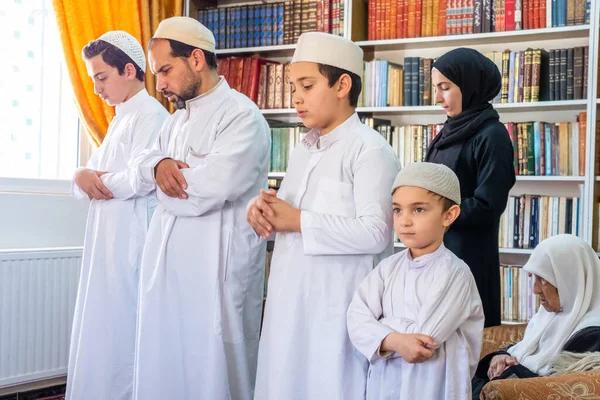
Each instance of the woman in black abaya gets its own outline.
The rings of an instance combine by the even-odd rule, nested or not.
[[[444,164],[453,170],[460,180],[462,201],[460,215],[446,233],[444,242],[447,247],[468,264],[474,276],[482,300],[485,316],[485,327],[501,324],[500,306],[501,302],[498,242],[500,218],[506,207],[509,193],[515,182],[512,144],[506,128],[499,120],[499,116],[490,103],[501,89],[501,76],[495,64],[476,50],[464,48],[458,48],[443,55],[433,64],[432,79],[435,90],[435,99],[445,110],[448,117],[441,131],[432,142],[427,153],[426,161]]]

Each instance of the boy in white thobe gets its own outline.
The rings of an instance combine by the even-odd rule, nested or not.
[[[150,67],[157,76],[157,87],[178,109],[163,126],[156,147],[141,158],[134,177],[135,187],[140,190],[157,187],[159,204],[150,226],[141,266],[139,329],[136,364],[135,399],[247,400],[252,398],[255,378],[263,294],[265,245],[245,221],[246,206],[254,194],[267,186],[270,137],[268,124],[255,104],[247,97],[231,88],[217,72],[214,37],[208,29],[192,18],[174,17],[161,21],[150,44],[149,55]]]
[[[389,188],[400,166],[389,144],[375,131],[360,122],[355,109],[361,86],[363,54],[360,48],[347,39],[323,33],[307,33],[300,37],[290,68],[290,79],[295,107],[305,126],[312,129],[295,148],[277,197],[271,192],[262,192],[259,199],[252,200],[248,209],[248,222],[265,238],[271,232],[277,232],[269,282],[264,321],[260,345],[255,400],[351,400],[364,398],[367,363],[351,345],[347,332],[345,314],[353,293],[359,283],[381,259],[392,252],[392,218]]]
[[[392,188],[395,231],[407,249],[382,261],[359,286],[347,313],[349,335],[353,343],[370,363],[367,386],[367,400],[392,399],[462,400],[471,398],[471,379],[475,372],[481,348],[484,320],[482,305],[472,273],[465,263],[444,247],[443,238],[445,231],[460,213],[460,184],[454,172],[444,165],[428,163],[414,163],[405,167],[398,175]]]
[[[145,56],[142,48],[134,37],[123,31],[111,31],[85,46],[83,53],[89,74],[94,82],[95,92],[110,105],[116,105],[116,115],[111,122],[105,139],[85,167],[77,170],[72,187],[74,195],[79,198],[87,197],[91,199],[87,223],[80,279],[71,338],[66,399],[128,400],[133,398],[133,377],[138,289],[138,270],[149,221],[156,202],[151,190],[134,193],[130,180],[133,161],[144,150],[152,146],[163,122],[169,114],[159,102],[148,94],[144,86]]]

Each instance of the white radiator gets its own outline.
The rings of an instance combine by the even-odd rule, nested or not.
[[[61,248],[59,249],[24,250],[0,250],[0,388],[58,376],[66,375],[68,362],[69,342],[80,269],[82,248]]]

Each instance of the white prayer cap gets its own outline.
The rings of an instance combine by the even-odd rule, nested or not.
[[[130,34],[122,30],[110,31],[97,38],[116,47],[122,51],[133,60],[142,71],[146,72],[146,58],[142,47],[138,41]]]
[[[213,53],[215,52],[215,41],[213,33],[198,21],[192,18],[186,17],[171,17],[160,22],[153,38],[168,39],[174,40]]]
[[[451,169],[444,165],[426,162],[416,162],[407,165],[396,176],[392,189],[392,195],[398,187],[407,186],[419,187],[446,198],[460,205],[461,201],[460,184],[457,176]]]
[[[292,63],[299,62],[310,62],[328,65],[352,72],[361,77],[363,73],[363,52],[361,48],[349,39],[340,36],[319,32],[310,32],[302,34],[299,38],[292,61]]]

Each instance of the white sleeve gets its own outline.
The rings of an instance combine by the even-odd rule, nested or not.
[[[232,202],[245,193],[259,180],[267,177],[260,174],[267,170],[266,165],[270,148],[270,138],[268,125],[262,116],[254,110],[250,109],[222,122],[213,145],[209,153],[205,155],[196,155],[190,154],[190,159],[185,161],[191,167],[181,170],[188,185],[186,199],[173,198],[166,195],[158,188],[157,193],[157,198],[167,213],[177,216],[199,216],[216,209],[222,208],[226,201]]]
[[[162,125],[168,113],[158,112],[150,115],[144,115],[136,123],[133,132],[128,133],[132,136],[128,163],[128,167],[124,170],[116,173],[108,173],[101,176],[101,179],[105,185],[113,193],[113,198],[125,200],[138,196],[147,196],[152,190],[148,191],[149,186],[143,188],[144,190],[135,191],[131,182],[131,176],[134,170],[134,163],[144,150],[153,147],[155,141]]]
[[[404,318],[385,318],[381,322],[387,325],[395,331],[402,333],[418,333],[430,336],[439,345],[445,342],[472,314],[473,308],[474,295],[478,297],[478,293],[473,293],[472,288],[473,278],[468,268],[454,268],[445,277],[434,282],[419,312],[415,321]]]
[[[400,168],[400,163],[389,149],[381,148],[367,151],[357,160],[353,191],[357,216],[353,218],[319,213],[302,210],[301,215],[301,229],[305,255],[340,255],[363,254],[378,254],[385,250],[392,239],[392,201],[391,190],[393,182]]]
[[[86,193],[80,189],[78,185],[75,182],[75,176],[80,170],[84,169],[88,169],[97,170],[99,151],[100,153],[100,148],[96,148],[92,154],[85,167],[80,167],[76,169],[73,175],[73,179],[71,181],[71,194],[75,199],[80,200],[88,197]]]
[[[167,149],[175,115],[165,120],[161,127],[157,138],[154,142],[154,146],[150,149],[142,150],[137,158],[132,158],[132,169],[129,176],[131,188],[136,195],[143,196],[157,189],[154,174],[154,169],[161,160],[168,158],[167,153]]]
[[[379,264],[360,284],[355,293],[347,312],[347,326],[350,339],[353,344],[371,363],[381,358],[379,351],[382,340],[388,335],[395,331],[388,326],[379,322],[383,314],[382,299],[386,283],[384,276],[390,275],[384,270],[389,268],[387,259]]]

